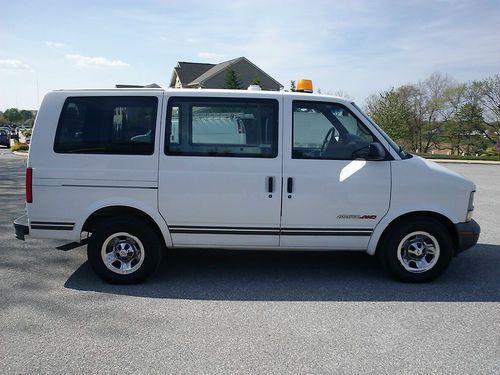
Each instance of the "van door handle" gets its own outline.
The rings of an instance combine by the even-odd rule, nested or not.
[[[288,177],[287,182],[287,193],[290,194],[292,193],[293,189],[293,179],[292,177]]]
[[[268,177],[268,191],[269,193],[273,193],[274,189],[274,177]]]

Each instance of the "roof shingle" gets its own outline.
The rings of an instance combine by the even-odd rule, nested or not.
[[[178,62],[178,67],[174,68],[183,86],[187,85],[189,83],[206,72],[217,65],[209,63]]]
[[[215,65],[205,72],[198,76],[193,78],[194,79],[190,81],[189,80],[188,85],[194,85],[202,83],[208,78],[213,76],[219,72],[225,69],[229,66],[244,58],[245,57],[239,57],[234,59],[223,62],[216,65]]]

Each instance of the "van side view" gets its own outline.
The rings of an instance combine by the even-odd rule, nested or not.
[[[61,90],[48,93],[43,100],[34,125],[26,174],[26,214],[14,222],[16,237],[52,238],[70,241],[66,249],[87,244],[88,259],[94,271],[104,280],[114,283],[133,283],[143,281],[155,271],[164,252],[174,248],[221,248],[225,249],[359,251],[378,256],[389,272],[399,280],[414,282],[430,281],[444,272],[454,255],[476,244],[481,229],[472,218],[475,185],[465,178],[437,164],[407,153],[393,141],[353,102],[336,97],[300,92],[282,92],[230,90],[150,89],[114,89],[110,90]]]

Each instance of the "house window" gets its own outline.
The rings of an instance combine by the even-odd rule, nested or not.
[[[228,157],[244,157],[275,158],[278,153],[278,101],[270,99],[183,98],[171,98],[168,105],[167,124],[167,136],[165,146],[165,153],[169,155]]]

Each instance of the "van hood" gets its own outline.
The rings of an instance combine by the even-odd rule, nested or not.
[[[471,191],[476,189],[476,185],[469,179],[462,175],[445,167],[442,165],[428,159],[425,159],[417,155],[413,155],[413,159],[415,164],[427,169],[432,172],[441,174],[443,178],[447,178],[451,180],[455,180],[456,183],[462,185],[466,189]]]

